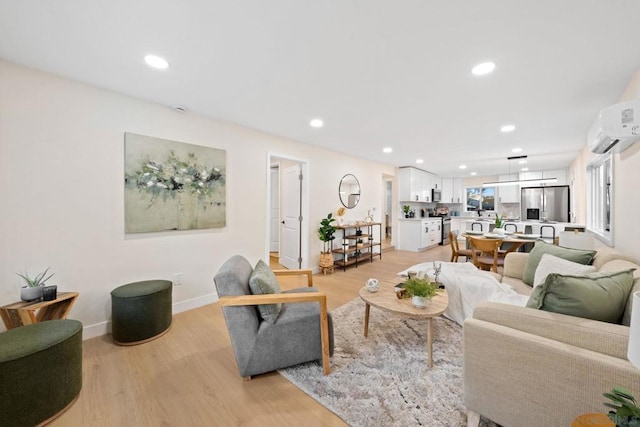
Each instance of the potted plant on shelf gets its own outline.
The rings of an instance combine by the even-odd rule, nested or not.
[[[327,217],[321,220],[320,226],[317,230],[318,236],[323,243],[323,252],[321,250],[319,266],[322,268],[329,268],[333,266],[332,243],[335,237],[336,227],[331,224],[336,220],[332,217],[332,213],[329,213]]]
[[[403,207],[403,211],[405,215],[405,218],[409,218],[410,216],[410,206],[408,205],[404,205]]]
[[[438,294],[438,285],[429,281],[428,279],[422,278],[411,278],[404,282],[404,288],[406,291],[406,295],[412,297],[412,303],[415,307],[422,308],[426,307],[427,302],[429,301]]]
[[[48,277],[46,275],[50,267],[47,268],[47,269],[33,278],[29,277],[27,272],[23,273],[25,274],[15,273],[25,281],[26,285],[21,288],[20,296],[23,301],[32,301],[40,299],[42,295],[43,286],[45,285],[46,281],[50,279],[55,273],[51,273]]]
[[[603,403],[610,408],[615,409],[615,411],[609,411],[608,416],[612,421],[616,423],[616,427],[640,427],[640,409],[634,397],[629,391],[622,387],[614,387],[610,393],[603,393],[603,396],[611,400],[614,403]]]

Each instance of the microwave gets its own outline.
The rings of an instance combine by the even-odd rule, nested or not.
[[[441,190],[437,189],[432,189],[432,194],[431,201],[434,202],[440,202],[442,194],[441,195]]]

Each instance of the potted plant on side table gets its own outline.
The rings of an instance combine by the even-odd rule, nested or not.
[[[25,274],[15,273],[25,281],[26,285],[21,288],[20,295],[21,300],[26,301],[30,301],[39,300],[42,296],[43,288],[47,280],[48,280],[56,273],[51,273],[48,277],[46,275],[50,267],[47,268],[47,269],[33,278],[29,277],[27,272],[23,273]]]
[[[317,230],[318,236],[323,243],[323,250],[321,251],[319,265],[324,274],[327,269],[332,269],[333,267],[332,242],[335,238],[336,227],[331,224],[336,220],[332,217],[332,213],[329,213],[327,217],[321,220],[320,226]]]
[[[412,297],[412,304],[418,308],[425,308],[428,301],[438,294],[438,284],[430,282],[428,279],[420,278],[410,278],[403,284],[407,295]]]

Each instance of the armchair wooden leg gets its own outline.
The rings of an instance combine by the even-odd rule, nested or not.
[[[320,310],[321,336],[322,356],[323,370],[325,375],[330,374],[330,357],[329,340],[328,321],[328,317],[326,303],[326,296],[322,296],[320,303]]]

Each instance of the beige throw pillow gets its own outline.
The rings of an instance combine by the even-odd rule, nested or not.
[[[535,271],[534,279],[533,283],[534,287],[544,283],[549,274],[554,273],[577,276],[587,274],[595,271],[595,267],[591,265],[585,265],[560,258],[550,254],[543,254]]]

